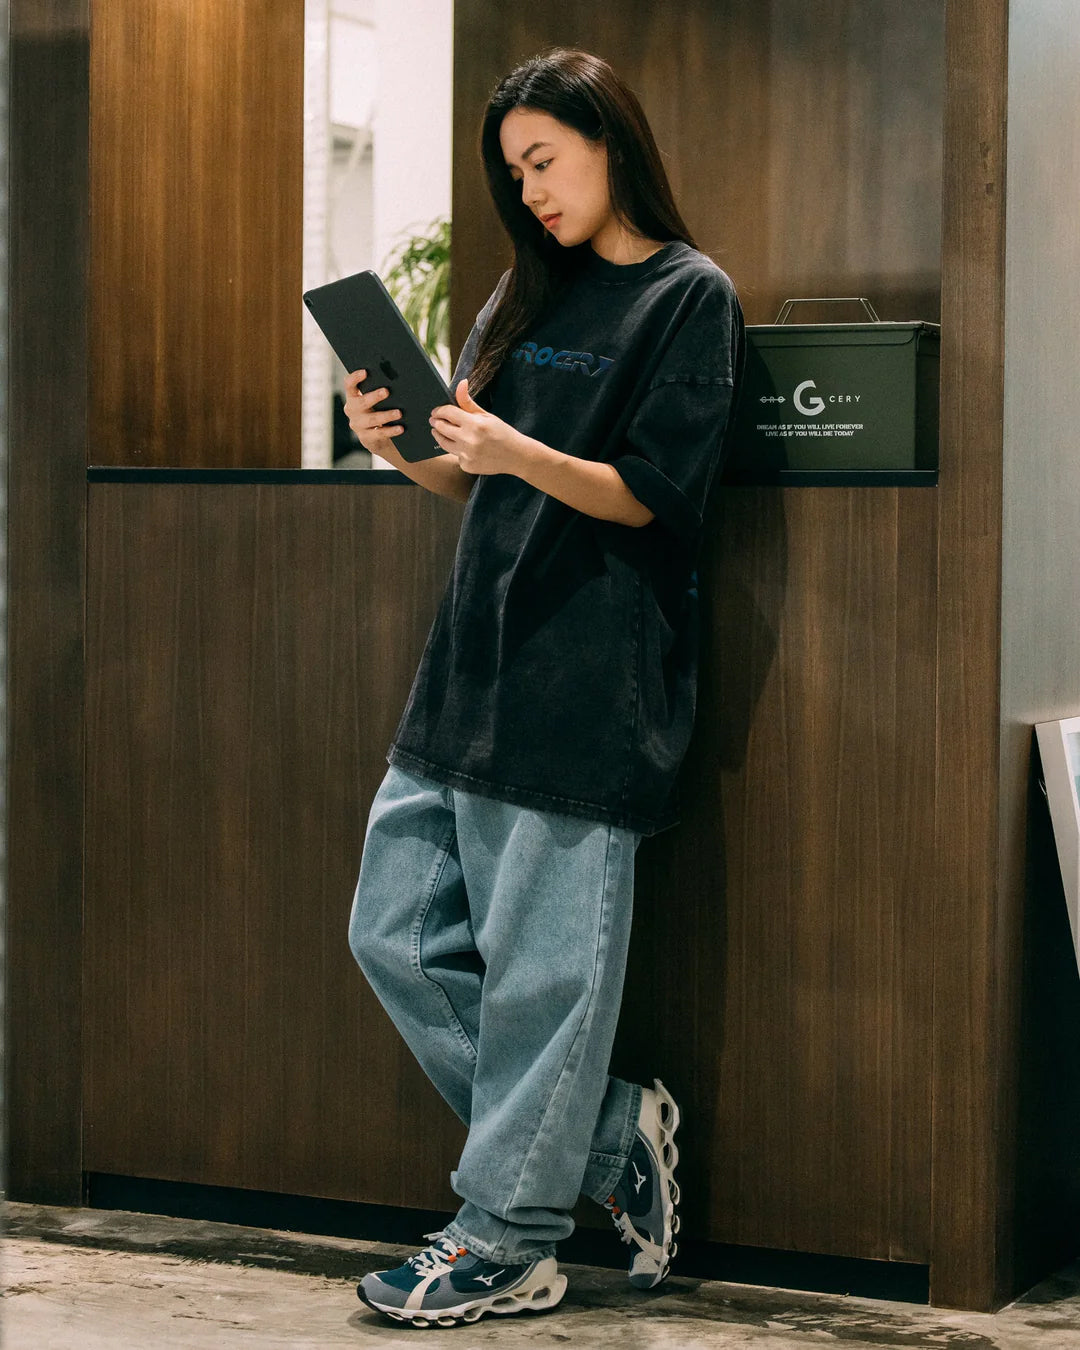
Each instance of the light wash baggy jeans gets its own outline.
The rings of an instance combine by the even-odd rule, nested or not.
[[[374,991],[433,1084],[470,1130],[450,1186],[464,1201],[447,1230],[463,1247],[494,1261],[516,1263],[554,1254],[556,1241],[573,1232],[571,1210],[580,1192],[597,1201],[607,1199],[625,1167],[638,1119],[642,1088],[607,1075],[623,987],[631,922],[635,852],[642,836],[631,830],[521,806],[452,788],[391,765],[370,808],[359,876],[349,922],[349,946]]]

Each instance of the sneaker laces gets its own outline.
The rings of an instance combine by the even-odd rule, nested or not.
[[[617,1203],[613,1193],[607,1199],[601,1202],[604,1208],[610,1212],[613,1220],[620,1233],[620,1240],[625,1243],[632,1243],[634,1239],[630,1229],[630,1222],[625,1213]]]
[[[439,1269],[446,1268],[467,1252],[467,1248],[462,1247],[449,1235],[441,1231],[437,1233],[425,1233],[423,1237],[436,1239],[427,1247],[407,1260],[419,1274],[429,1274]]]

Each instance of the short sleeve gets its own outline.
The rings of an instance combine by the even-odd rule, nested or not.
[[[469,377],[474,366],[480,342],[484,329],[508,283],[510,272],[508,268],[503,274],[492,293],[478,315],[456,363],[450,383],[451,395],[460,381]]]
[[[710,488],[723,457],[733,409],[741,384],[744,359],[745,325],[735,288],[718,267],[714,275],[694,279],[693,291],[628,423],[621,452],[612,462],[632,494],[681,540],[692,545],[698,537]]]

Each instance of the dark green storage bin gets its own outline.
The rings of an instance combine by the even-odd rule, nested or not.
[[[827,483],[932,484],[937,482],[940,325],[922,322],[874,322],[748,325],[744,384],[722,478],[729,483]],[[795,301],[788,301],[781,313],[782,318]]]

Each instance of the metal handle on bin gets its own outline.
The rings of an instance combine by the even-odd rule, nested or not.
[[[868,313],[873,322],[880,322],[879,318],[868,300],[863,297],[807,297],[809,298],[789,299],[785,301],[775,322],[777,325],[784,324],[792,306],[796,303],[861,303]]]

